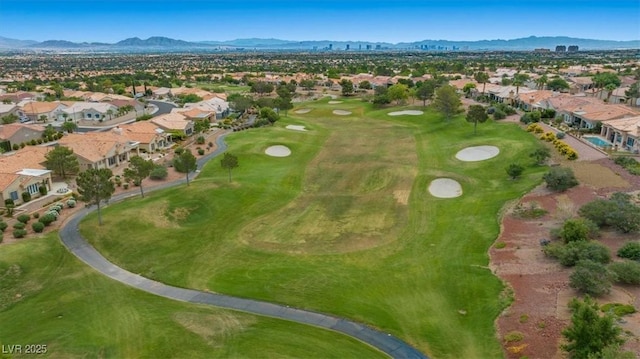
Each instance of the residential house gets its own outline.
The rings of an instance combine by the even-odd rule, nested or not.
[[[33,140],[41,139],[45,129],[44,127],[37,125],[14,123],[10,124],[0,125],[0,143],[8,141],[8,148],[11,148],[15,144],[27,143]],[[7,149],[7,144],[3,146]]]
[[[622,87],[614,89],[610,92],[606,89],[598,89],[598,91],[594,93],[594,96],[611,104],[627,104],[629,99],[626,95],[626,93],[629,89],[629,87]]]
[[[194,121],[187,119],[184,115],[177,113],[169,113],[152,118],[150,121],[173,136],[173,135],[184,136],[191,136],[194,132]]]
[[[114,168],[129,161],[130,157],[139,153],[138,148],[139,143],[135,140],[131,140],[122,134],[117,133],[113,132],[102,132],[72,133],[65,136],[58,140],[59,145],[67,147],[73,150],[78,160],[81,170],[89,168]]]
[[[590,90],[594,87],[593,81],[591,77],[567,77],[566,80],[570,87],[569,92],[572,94],[580,93],[584,93]]]
[[[144,152],[151,153],[168,148],[172,145],[171,139],[171,135],[155,124],[150,121],[141,121],[122,125],[113,129],[113,131],[127,138],[128,140],[139,143],[139,149]]]
[[[640,153],[640,115],[637,116],[607,121],[602,124],[601,135],[619,148],[636,154]]]
[[[543,102],[548,99],[559,94],[549,90],[536,90],[536,91],[521,93],[516,96],[516,106],[526,111],[531,111],[540,109],[544,109]]]
[[[109,118],[117,113],[118,108],[110,103],[87,102],[76,102],[65,108],[64,108],[56,119],[62,121],[68,120],[75,121],[83,120],[98,121],[102,122],[104,120]]]
[[[28,192],[32,197],[36,197],[40,195],[39,188],[43,185],[50,191],[52,182],[51,175],[51,171],[46,169],[44,163],[46,154],[50,149],[46,147],[36,146],[29,146],[17,151],[0,155],[0,203],[4,203],[5,200],[10,199],[14,200],[15,204],[20,204],[23,202],[22,197],[22,192]]]
[[[489,87],[487,83],[485,92],[489,97],[490,100],[511,105],[516,105],[516,98],[525,94],[537,91],[523,86],[518,87],[516,86],[493,86]]]
[[[0,118],[10,115],[14,115],[19,116],[19,112],[18,114],[19,109],[17,105],[13,104],[0,104]]]
[[[59,102],[49,102],[27,101],[19,104],[21,107],[21,111],[24,116],[30,120],[36,122],[41,121],[42,117],[46,119],[45,123],[46,122],[56,120],[63,114],[63,110],[67,107],[65,105]]]
[[[204,120],[208,122],[212,123],[216,121],[216,112],[211,110],[204,110],[205,106],[194,106],[196,107],[175,108],[170,111],[173,113],[177,113],[181,114],[190,120],[196,121],[197,120]]]
[[[29,92],[19,91],[20,92],[8,93],[0,95],[0,102],[9,101],[16,104],[22,101],[29,100],[33,100],[37,98],[37,94]]]
[[[543,101],[543,108],[551,108],[556,111],[556,115],[562,117],[566,124],[576,128],[593,129],[600,123],[611,120],[634,116],[638,114],[626,106],[611,104],[605,104],[602,100],[591,97],[562,95],[553,97]]]
[[[189,109],[195,108],[204,112],[211,112],[215,113],[215,118],[212,120],[225,118],[230,112],[229,104],[226,100],[216,96],[209,99],[201,101],[197,103],[187,103],[184,108]]]

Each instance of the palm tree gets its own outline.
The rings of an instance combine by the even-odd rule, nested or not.
[[[46,115],[41,115],[39,118],[39,120],[43,122],[44,123],[46,123],[48,118],[47,117]]]
[[[618,87],[614,84],[607,84],[605,87],[606,92],[607,90],[607,95],[606,102],[609,103],[610,99],[611,95],[612,97],[612,92]]]
[[[78,127],[75,123],[71,121],[72,122],[64,122],[61,126],[62,130],[63,130],[69,133],[73,133]]]
[[[106,112],[106,113],[109,117],[109,120],[113,119],[112,118],[113,113],[114,113],[112,109],[108,109]]]
[[[519,87],[523,85],[524,85],[525,81],[526,81],[529,79],[529,75],[525,74],[517,73],[514,76],[513,85],[516,86],[516,95],[520,94],[519,93]]]
[[[538,84],[538,89],[543,90],[545,86],[548,81],[548,76],[547,78],[546,74],[541,75],[536,81],[537,86]]]
[[[483,85],[482,93],[484,96],[485,90],[486,83],[489,81],[489,75],[485,72],[477,72],[474,78],[478,83],[482,83]]]

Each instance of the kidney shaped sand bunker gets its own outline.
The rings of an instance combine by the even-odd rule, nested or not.
[[[288,147],[281,145],[275,145],[267,148],[265,151],[266,154],[273,157],[286,157],[290,155],[291,155],[291,151]]]
[[[428,190],[434,197],[443,198],[453,198],[458,197],[462,195],[462,188],[460,184],[456,181],[452,179],[448,178],[439,178],[432,181],[429,186]]]
[[[473,147],[468,147],[458,152],[455,156],[458,160],[470,162],[486,160],[494,157],[498,155],[500,151],[498,147],[492,146],[477,146]]]

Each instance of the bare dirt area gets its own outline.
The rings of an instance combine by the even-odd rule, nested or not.
[[[570,313],[567,307],[568,301],[580,295],[568,285],[571,269],[562,266],[555,260],[544,255],[540,241],[549,238],[550,229],[560,226],[564,220],[576,215],[578,209],[584,204],[617,191],[634,192],[640,190],[640,176],[633,176],[607,158],[594,161],[571,162],[562,164],[572,168],[581,185],[562,193],[548,191],[543,184],[528,194],[506,211],[501,224],[501,233],[496,243],[489,251],[492,271],[510,286],[514,295],[514,302],[496,321],[498,332],[507,358],[566,358],[565,354],[559,349],[562,339],[561,330],[570,324]],[[640,288],[631,286],[620,286],[616,284],[609,295],[597,298],[600,304],[611,302],[631,304],[640,309]],[[640,313],[625,317],[621,325],[624,330],[634,334],[626,341],[625,348],[640,355]],[[622,244],[637,236],[605,231],[598,240],[611,248],[613,255]],[[533,205],[546,210],[547,214],[539,218],[526,219],[516,215],[516,207],[529,208]],[[523,333],[523,340],[507,342],[508,334]]]

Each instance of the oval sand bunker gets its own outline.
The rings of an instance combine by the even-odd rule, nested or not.
[[[428,188],[429,192],[435,197],[442,198],[453,198],[458,197],[462,195],[462,188],[460,184],[456,181],[452,179],[448,178],[438,178],[431,182]]]
[[[307,131],[305,127],[306,126],[298,125],[287,125],[286,128],[287,129],[298,131]]]
[[[290,155],[291,155],[291,151],[288,147],[281,145],[275,145],[267,148],[265,151],[266,154],[273,157],[286,157]]]
[[[299,109],[295,111],[294,112],[294,113],[299,114],[305,114],[310,112],[312,110],[310,109]]]
[[[337,115],[344,116],[352,114],[352,112],[351,111],[341,110],[332,110],[333,114]]]
[[[415,116],[424,114],[424,112],[419,110],[405,110],[401,111],[397,111],[388,113],[389,116],[395,116],[408,115]]]
[[[477,146],[473,147],[468,147],[458,152],[455,157],[460,160],[469,162],[486,160],[494,157],[498,155],[500,151],[498,147],[492,146]]]
[[[340,101],[332,100],[327,102],[329,103],[327,104],[339,104],[343,102],[344,101]]]

